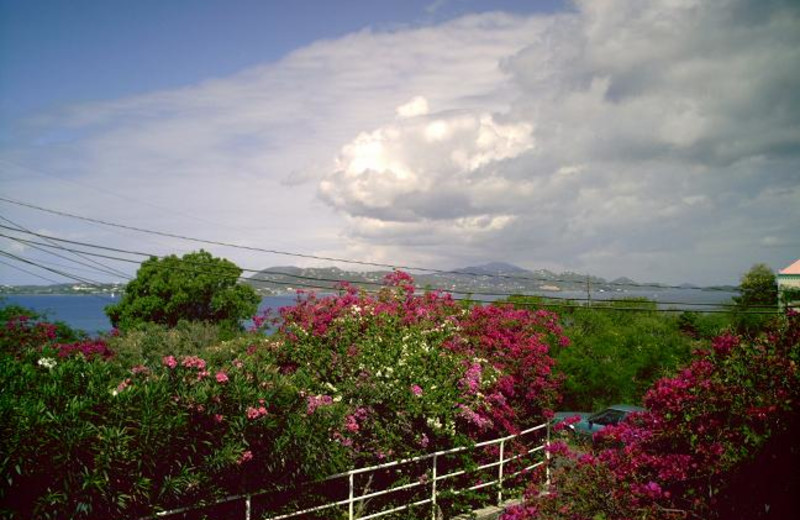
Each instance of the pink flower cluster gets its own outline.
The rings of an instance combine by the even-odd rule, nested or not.
[[[307,415],[312,415],[316,409],[322,406],[328,406],[332,404],[333,400],[331,396],[327,395],[318,395],[314,396],[307,396]]]
[[[516,310],[512,305],[476,306],[466,310],[448,295],[437,292],[417,293],[412,278],[406,273],[396,271],[385,278],[386,286],[377,296],[361,293],[353,287],[343,283],[340,295],[323,297],[311,293],[299,298],[297,304],[280,310],[282,322],[277,332],[290,344],[314,341],[314,345],[324,345],[323,349],[314,348],[307,358],[299,359],[293,356],[298,351],[279,351],[279,365],[282,373],[291,373],[310,361],[319,365],[323,371],[329,367],[346,372],[363,349],[342,337],[343,322],[349,327],[362,327],[365,334],[373,334],[366,327],[383,326],[416,327],[437,335],[430,338],[442,338],[436,346],[445,355],[452,355],[467,360],[461,382],[462,402],[469,403],[472,413],[465,413],[461,416],[484,435],[519,431],[520,416],[532,421],[546,415],[558,397],[559,380],[551,374],[554,361],[550,354],[551,345],[555,348],[568,344],[555,314],[547,311]],[[488,365],[500,374],[493,382],[487,383],[485,373]],[[423,396],[422,386],[410,384],[411,396]],[[482,405],[473,404],[479,392],[487,396]],[[308,402],[310,414],[319,404],[313,398]],[[368,385],[371,374],[366,374],[363,385]],[[363,374],[353,373],[352,377],[362,380]],[[474,358],[482,358],[488,361],[476,362]]]
[[[249,420],[256,420],[268,414],[268,412],[264,404],[263,400],[260,400],[258,407],[251,407],[253,406],[248,407],[246,411],[246,415]]]
[[[185,356],[182,360],[181,365],[186,368],[195,368],[199,370],[204,370],[206,367],[206,361],[197,356]]]

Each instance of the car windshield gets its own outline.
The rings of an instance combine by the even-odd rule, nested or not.
[[[625,417],[626,413],[619,410],[609,409],[597,413],[589,418],[589,421],[593,423],[606,426],[609,425],[616,425]]]

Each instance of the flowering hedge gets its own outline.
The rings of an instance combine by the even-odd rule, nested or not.
[[[574,453],[562,443],[555,444],[550,450],[570,461],[556,472],[554,491],[543,498],[537,498],[540,488],[529,489],[530,502],[505,512],[504,520],[541,519],[642,518],[788,518],[799,490],[796,465],[800,460],[800,450],[797,445],[800,407],[800,316],[790,313],[780,325],[755,341],[747,341],[727,333],[715,339],[710,348],[696,352],[693,361],[673,377],[659,380],[646,394],[645,405],[649,411],[634,416],[616,427],[608,427],[595,435],[596,449],[589,453]]]
[[[416,294],[411,277],[399,272],[388,277],[386,289],[372,296],[347,286],[336,296],[304,295],[295,306],[282,309],[279,316],[257,316],[256,329],[271,319],[277,320],[278,332],[268,337],[256,330],[198,354],[167,354],[153,362],[124,367],[102,340],[61,345],[52,337],[30,338],[38,327],[15,329],[25,341],[15,344],[13,334],[5,337],[0,355],[0,434],[2,445],[0,502],[8,517],[75,518],[132,517],[241,492],[306,482],[359,465],[447,447],[512,431],[543,420],[556,399],[557,380],[551,376],[550,346],[566,344],[553,314],[492,307],[465,308],[445,294]]]

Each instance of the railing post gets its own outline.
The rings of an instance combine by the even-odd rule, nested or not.
[[[246,497],[245,504],[245,520],[251,520],[251,495],[248,494]]]
[[[349,498],[348,502],[349,514],[349,520],[353,520],[354,518],[354,475],[351,471],[349,474]]]
[[[498,487],[497,504],[499,507],[502,503],[502,492],[504,468],[504,448],[505,440],[501,440],[500,445],[500,457],[498,473]]]
[[[550,423],[548,420],[546,428],[545,453],[546,463],[546,487],[549,493],[551,482],[550,467],[551,457],[549,449],[550,447]]]
[[[436,502],[437,492],[437,457],[439,456],[435,452],[433,456],[432,481],[432,520],[437,520],[437,506]]]

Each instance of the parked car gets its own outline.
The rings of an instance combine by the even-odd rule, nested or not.
[[[569,431],[583,438],[591,438],[593,434],[601,430],[610,425],[616,425],[631,413],[647,411],[646,409],[637,406],[622,404],[618,404],[606,408],[596,413],[582,412],[556,412],[552,421],[553,425],[557,425],[577,416],[581,419],[576,422],[568,422],[565,427]]]

